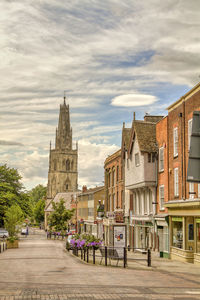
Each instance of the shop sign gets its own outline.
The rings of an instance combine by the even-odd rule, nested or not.
[[[119,255],[121,256],[123,255],[124,247],[126,247],[126,226],[113,226],[114,228],[113,232],[114,234],[114,247],[116,247],[116,249]]]
[[[115,222],[118,223],[124,223],[124,213],[122,212],[117,212],[116,210],[115,215]]]
[[[175,222],[182,222],[182,217],[172,217],[172,221]]]

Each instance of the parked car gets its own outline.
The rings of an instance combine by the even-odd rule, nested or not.
[[[9,236],[8,231],[2,228],[0,230],[0,238],[7,238]]]
[[[21,231],[21,235],[26,235],[26,228],[22,228]]]

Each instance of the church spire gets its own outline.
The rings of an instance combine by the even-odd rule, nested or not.
[[[64,92],[64,103],[60,105],[60,110],[59,117],[58,128],[56,134],[56,149],[66,149],[71,150],[72,148],[72,133],[71,129],[70,122],[69,105],[66,105],[65,98],[66,100],[65,94]]]

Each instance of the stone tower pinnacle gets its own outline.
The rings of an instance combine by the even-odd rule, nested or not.
[[[59,117],[58,128],[56,131],[56,135],[55,148],[61,150],[66,150],[64,149],[72,150],[72,130],[70,124],[69,105],[66,105],[65,100],[65,96],[64,98],[64,102],[61,106],[60,104],[60,110]]]

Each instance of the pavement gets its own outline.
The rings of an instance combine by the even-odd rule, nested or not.
[[[199,268],[191,264],[175,262],[169,260],[156,257],[152,259],[152,267],[150,268],[144,265],[131,266],[126,269],[119,267],[108,267],[84,263],[78,258],[65,251],[63,242],[58,240],[47,240],[43,231],[33,230],[27,238],[22,238],[18,249],[10,249],[0,254],[0,300],[34,299],[66,299],[70,300],[81,299],[142,299],[200,299],[200,273]]]

